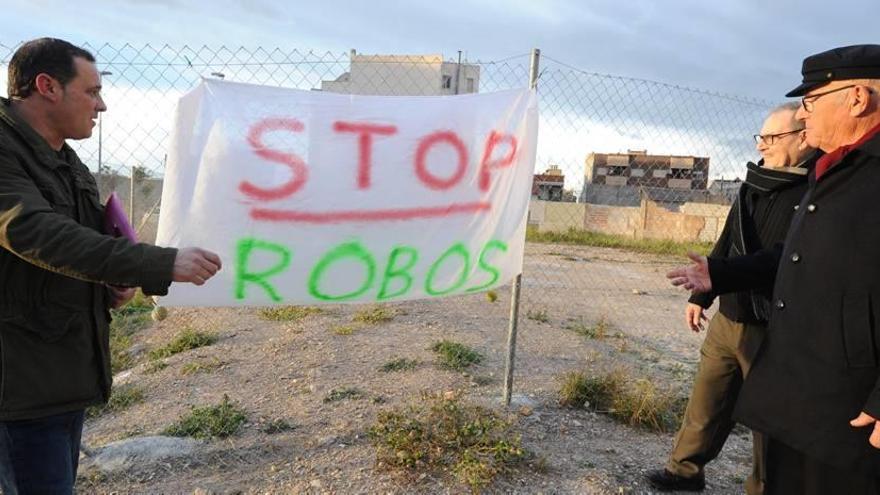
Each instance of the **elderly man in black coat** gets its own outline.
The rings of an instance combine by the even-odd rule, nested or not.
[[[674,284],[693,291],[722,293],[773,285],[773,309],[766,338],[740,394],[733,418],[768,436],[766,494],[880,494],[880,369],[877,364],[880,353],[880,261],[880,210],[876,202],[880,193],[880,45],[859,45],[839,48],[808,57],[803,64],[803,83],[786,96],[802,96],[802,106],[796,117],[805,123],[806,143],[827,152],[817,163],[784,244],[745,257],[717,258],[690,255],[695,264],[668,273]]]

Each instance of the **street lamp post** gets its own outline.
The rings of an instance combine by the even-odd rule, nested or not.
[[[103,112],[100,112],[98,116],[98,165],[99,163],[98,173],[101,174],[103,173],[102,146],[102,116]],[[101,71],[99,73],[102,77],[112,75],[112,72],[108,71]]]

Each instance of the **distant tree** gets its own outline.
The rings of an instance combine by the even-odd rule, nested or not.
[[[132,173],[136,184],[144,181],[145,179],[149,179],[152,175],[152,171],[140,165],[133,167]]]

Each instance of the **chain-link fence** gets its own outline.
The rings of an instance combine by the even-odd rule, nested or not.
[[[685,243],[710,243],[717,238],[748,161],[757,157],[751,137],[758,129],[771,103],[644,80],[586,72],[543,54],[539,62],[540,132],[529,222],[531,239],[554,242],[528,244],[524,271],[523,300],[525,314],[544,311],[570,318],[606,316],[620,326],[647,327],[668,325],[668,319],[657,316],[681,310],[670,303],[671,294],[662,274],[669,261],[644,253],[652,238]],[[347,93],[393,95],[440,95],[520,88],[529,85],[531,56],[527,53],[493,61],[475,61],[428,56],[385,56],[275,49],[110,45],[90,46],[103,73],[104,96],[108,106],[92,139],[71,143],[95,173],[104,195],[114,189],[131,208],[135,225],[147,241],[155,237],[166,154],[176,100],[207,76],[240,82]],[[0,64],[6,66],[17,45],[0,43]],[[631,244],[628,251],[602,249],[595,244]]]

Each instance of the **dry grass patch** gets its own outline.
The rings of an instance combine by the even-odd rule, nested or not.
[[[588,338],[601,339],[608,336],[611,328],[610,324],[604,316],[602,316],[594,324],[588,324],[581,318],[569,323],[565,328],[577,334]]]
[[[143,389],[134,385],[127,384],[113,388],[109,401],[105,404],[87,407],[86,412],[86,418],[93,418],[101,416],[108,413],[114,413],[122,411],[136,404],[143,402],[145,397]]]
[[[431,350],[437,354],[438,360],[443,366],[459,371],[467,368],[475,364],[479,364],[484,358],[480,353],[470,347],[453,341],[443,340],[432,345]]]
[[[364,397],[364,392],[357,388],[353,387],[343,387],[341,388],[336,388],[331,390],[323,400],[324,403],[328,403],[357,399]]]
[[[152,302],[138,291],[133,299],[122,308],[110,311],[112,317],[109,332],[112,373],[116,373],[131,368],[135,363],[130,351],[132,344],[132,335],[150,325],[150,312],[152,308]]]
[[[369,437],[376,449],[377,467],[412,475],[429,471],[441,476],[452,473],[456,479],[476,492],[490,485],[496,477],[510,471],[519,465],[528,455],[521,445],[520,436],[509,422],[504,420],[491,411],[478,406],[461,403],[458,398],[424,394],[416,405],[380,412],[376,422],[369,430]]]
[[[311,315],[320,314],[324,312],[321,308],[302,306],[278,306],[274,307],[264,308],[260,310],[259,314],[262,319],[271,321],[286,322],[299,321]]]
[[[358,328],[358,326],[349,324],[342,325],[335,325],[330,328],[334,334],[346,336],[353,334]]]
[[[218,340],[217,334],[201,332],[187,328],[180,333],[170,342],[164,346],[150,351],[149,357],[154,360],[166,358],[179,353],[213,344]]]
[[[714,243],[708,242],[678,242],[670,240],[650,239],[634,239],[622,236],[601,233],[572,228],[564,232],[540,231],[534,227],[527,227],[526,240],[530,242],[560,244],[582,245],[613,248],[621,249],[641,253],[684,256],[691,251],[706,255],[711,251]]]
[[[569,372],[562,377],[559,393],[559,404],[568,407],[581,408],[608,415],[620,422],[654,431],[666,432],[678,427],[686,400],[677,397],[667,390],[658,390],[652,382],[646,379],[635,379],[623,370],[617,370],[612,372],[594,376],[582,371]]]
[[[149,374],[153,374],[158,372],[168,367],[168,363],[163,360],[154,360],[148,362],[145,367],[144,373]]]
[[[384,323],[392,320],[399,314],[396,310],[383,306],[374,306],[357,311],[353,317],[354,322],[374,325]]]
[[[190,375],[198,373],[209,373],[223,367],[227,364],[215,357],[209,360],[196,361],[185,364],[181,369],[181,373],[184,375]]]
[[[271,435],[293,430],[296,428],[284,419],[273,419],[275,420],[268,421],[264,423],[260,426],[260,431],[266,434],[270,434]]]
[[[526,315],[528,319],[542,323],[546,323],[549,322],[549,315],[547,311],[543,309],[539,310],[531,310],[527,311]]]
[[[199,439],[224,438],[236,434],[247,419],[245,411],[236,404],[230,401],[228,396],[224,395],[223,400],[217,405],[191,408],[190,413],[180,418],[180,420],[164,430],[165,435],[181,437],[191,437]]]
[[[385,363],[379,367],[379,372],[392,372],[405,371],[414,369],[418,366],[419,362],[416,360],[405,358],[395,358]]]

